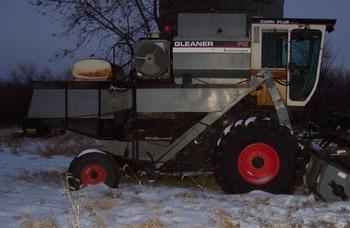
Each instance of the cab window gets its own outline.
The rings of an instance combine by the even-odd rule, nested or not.
[[[316,82],[319,64],[320,52],[322,36],[322,32],[318,30],[313,30],[297,29],[292,31],[291,36],[291,48],[289,69],[290,71],[290,99],[297,101],[303,101],[307,99],[311,93],[313,89]]]
[[[288,33],[286,32],[263,32],[262,35],[262,67],[265,68],[285,68],[287,67],[288,57]]]

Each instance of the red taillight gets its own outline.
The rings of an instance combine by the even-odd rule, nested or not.
[[[172,26],[168,25],[165,25],[164,28],[164,32],[169,34],[173,32],[173,30]]]

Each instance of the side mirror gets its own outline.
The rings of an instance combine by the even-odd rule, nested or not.
[[[79,61],[73,65],[72,72],[74,79],[79,80],[83,80],[102,81],[112,79],[113,73],[113,69],[112,64],[107,61],[99,59],[86,59]]]

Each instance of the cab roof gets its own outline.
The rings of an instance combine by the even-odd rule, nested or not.
[[[336,19],[325,19],[305,18],[266,18],[258,17],[254,17],[250,19],[250,22],[254,24],[309,24],[326,25],[326,29],[328,33],[334,31],[336,23]]]

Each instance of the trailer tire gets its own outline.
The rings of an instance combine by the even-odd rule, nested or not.
[[[295,181],[296,157],[296,153],[298,149],[297,141],[291,134],[288,128],[263,120],[258,120],[246,126],[242,125],[233,128],[226,135],[221,138],[221,142],[217,149],[215,164],[215,175],[218,183],[226,193],[232,194],[249,192],[253,190],[259,190],[281,194],[290,193],[293,189]]]
[[[90,185],[95,185],[103,183],[109,187],[113,188],[117,188],[118,186],[121,174],[120,173],[120,168],[118,164],[112,156],[108,154],[96,153],[88,153],[81,156],[76,157],[71,163],[68,170],[68,180],[69,189],[75,191]]]

